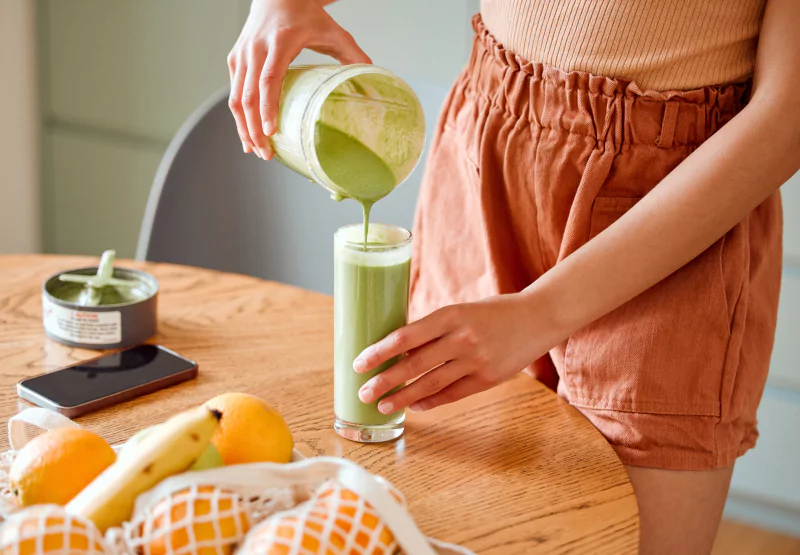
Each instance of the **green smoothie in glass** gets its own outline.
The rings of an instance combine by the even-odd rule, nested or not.
[[[364,442],[391,441],[403,433],[404,410],[386,416],[378,411],[376,402],[365,405],[358,397],[359,388],[377,374],[392,366],[397,360],[392,360],[368,373],[360,374],[353,371],[353,360],[365,349],[407,323],[411,251],[411,234],[403,228],[374,223],[370,226],[365,245],[364,240],[364,225],[356,224],[340,228],[334,236],[334,322],[335,326],[334,363],[334,398],[335,428],[339,434],[348,439]]]

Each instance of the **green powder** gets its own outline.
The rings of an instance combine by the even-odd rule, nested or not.
[[[396,176],[382,158],[354,137],[321,122],[317,122],[315,132],[315,147],[320,166],[330,179],[346,192],[346,196],[354,199],[362,205],[364,220],[364,244],[368,233],[370,211],[373,204],[387,195],[397,186]]]

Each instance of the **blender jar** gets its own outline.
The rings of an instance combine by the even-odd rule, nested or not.
[[[425,142],[425,125],[422,107],[413,90],[397,76],[383,68],[366,64],[295,66],[289,68],[282,87],[277,132],[270,139],[276,157],[280,162],[330,191],[336,200],[346,197],[373,202],[384,196],[406,179],[418,163]],[[368,171],[351,171],[355,163],[368,165]],[[347,141],[347,148],[338,147],[342,140]],[[380,186],[376,186],[375,174],[379,176]],[[374,176],[366,183],[367,175]],[[357,178],[363,174],[362,182]]]

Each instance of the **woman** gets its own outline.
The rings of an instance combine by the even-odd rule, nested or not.
[[[641,553],[709,553],[718,526],[735,460],[756,443],[755,414],[765,382],[774,335],[781,269],[781,210],[778,189],[800,166],[800,75],[793,69],[800,53],[800,3],[795,0],[685,0],[675,3],[652,0],[483,0],[481,12],[473,21],[476,34],[472,57],[445,103],[430,154],[416,219],[411,308],[417,320],[364,352],[354,365],[361,372],[405,351],[411,355],[367,384],[360,394],[365,403],[376,400],[402,382],[420,378],[378,404],[386,414],[405,406],[426,411],[491,387],[524,369],[553,386],[603,433],[628,468],[641,512]],[[329,54],[346,64],[371,61],[315,0],[254,0],[249,18],[228,59],[232,85],[230,103],[245,150],[271,159],[267,137],[274,132],[280,86],[287,66],[303,47]]]

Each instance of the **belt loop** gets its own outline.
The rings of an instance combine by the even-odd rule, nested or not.
[[[635,136],[632,123],[633,119],[632,114],[633,114],[634,98],[626,94],[624,100],[624,107],[622,121],[623,119],[623,143],[633,144]]]
[[[706,105],[700,105],[697,110],[696,127],[696,136],[695,140],[698,145],[705,141],[707,137],[706,126],[706,119],[707,109],[708,109]]]
[[[671,148],[672,146],[679,108],[679,102],[667,101],[665,104],[660,134],[656,141],[656,146],[660,148],[667,149]]]

